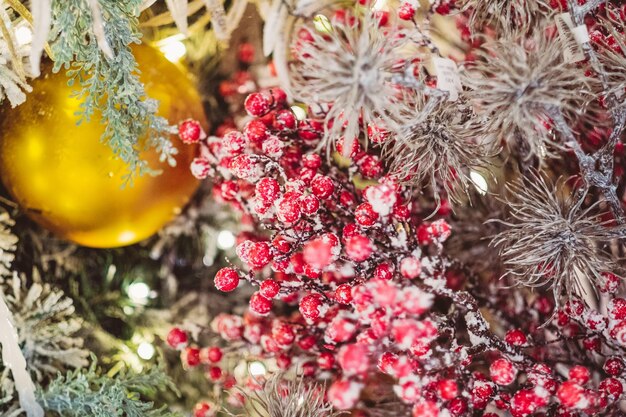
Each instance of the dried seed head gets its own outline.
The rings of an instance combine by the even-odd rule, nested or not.
[[[284,379],[284,374],[274,374],[266,381],[262,390],[257,390],[250,394],[242,393],[248,397],[246,402],[253,410],[256,415],[271,417],[336,417],[342,414],[333,410],[332,406],[324,400],[324,391],[322,386],[314,383],[308,384],[301,378],[296,381]]]
[[[457,7],[464,11],[470,10],[470,27],[479,28],[488,25],[500,30],[517,30],[524,33],[529,28],[535,27],[541,20],[545,19],[556,11],[550,7],[549,2],[542,0],[491,0],[487,1],[483,0],[456,0]]]
[[[407,104],[391,80],[391,76],[403,53],[401,49],[409,43],[407,36],[401,36],[403,31],[392,24],[382,28],[372,11],[365,11],[362,16],[347,14],[342,22],[333,22],[331,27],[322,33],[309,24],[302,28],[308,32],[307,39],[296,39],[293,48],[296,52],[297,59],[291,66],[291,80],[295,97],[305,102],[331,106],[326,115],[326,132],[323,143],[328,146],[342,137],[346,138],[344,149],[351,149],[350,144],[359,137],[361,121],[366,124],[374,122],[380,118],[384,119],[387,127],[391,127]]]
[[[575,198],[573,194],[566,198],[561,197],[564,187],[563,181],[553,185],[538,175],[534,175],[531,181],[518,181],[507,187],[514,200],[508,202],[510,209],[509,219],[500,223],[507,228],[494,237],[491,244],[498,248],[504,265],[507,269],[506,275],[512,277],[518,284],[531,287],[552,287],[556,301],[576,295],[588,299],[602,282],[601,274],[615,269],[616,265],[602,251],[602,246],[624,232],[624,228],[609,228],[607,222],[602,221],[599,214],[593,214],[597,208],[597,203],[586,209],[582,209],[582,197]]]
[[[562,44],[556,39],[548,39],[544,30],[539,30],[529,38],[524,37],[506,38],[488,43],[480,53],[476,64],[468,68],[464,75],[464,84],[469,87],[466,93],[467,99],[474,105],[474,109],[480,119],[484,120],[484,135],[497,140],[503,138],[509,149],[521,154],[526,160],[533,157],[556,156],[553,149],[563,147],[551,134],[549,112],[558,111],[569,121],[577,118],[584,109],[587,103],[593,99],[591,79],[585,76],[584,69],[578,68],[575,63],[564,61]]]
[[[468,189],[473,185],[469,175],[471,170],[488,167],[488,158],[493,155],[493,151],[489,146],[477,142],[480,130],[480,125],[466,104],[437,101],[432,97],[427,104],[419,104],[415,110],[413,119],[407,118],[405,124],[399,128],[394,139],[387,142],[383,149],[383,158],[390,163],[389,170],[399,181],[410,184],[430,187],[436,199],[440,201],[440,195],[443,191],[451,202],[459,202],[468,195]],[[430,111],[424,109],[432,106]]]
[[[626,25],[611,18],[605,18],[600,20],[608,31],[608,36],[599,42],[598,57],[605,71],[606,78],[605,79],[608,84],[606,93],[614,95],[617,100],[617,105],[621,108],[626,107],[626,103],[623,98],[626,94],[626,36],[624,32]],[[619,16],[619,13],[609,12],[607,16],[615,15]]]

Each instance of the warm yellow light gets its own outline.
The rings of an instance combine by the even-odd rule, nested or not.
[[[262,362],[258,361],[254,361],[249,364],[249,373],[253,376],[262,376],[266,374],[266,368],[264,364]]]
[[[217,248],[224,250],[232,248],[235,245],[236,241],[235,237],[233,233],[227,230],[223,230],[218,233],[217,238]]]
[[[137,353],[140,358],[145,360],[149,360],[152,359],[155,353],[155,349],[153,345],[151,343],[147,342],[143,342],[138,346],[137,351]]]
[[[136,303],[141,304],[145,303],[148,299],[150,295],[150,289],[148,285],[142,282],[136,282],[129,285],[127,292],[128,296],[132,301]]]
[[[179,37],[171,37],[163,40],[158,44],[159,49],[163,52],[165,58],[171,62],[176,63],[180,61],[184,57],[186,53],[186,48],[184,44]]]
[[[478,192],[482,195],[486,194],[488,190],[488,184],[485,178],[479,173],[475,171],[471,171],[470,174],[470,179],[473,183]]]

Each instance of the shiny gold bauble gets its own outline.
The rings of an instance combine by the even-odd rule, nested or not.
[[[63,71],[55,75],[48,70],[46,75],[32,81],[33,90],[25,103],[14,109],[5,104],[0,110],[0,178],[9,192],[31,218],[60,236],[86,246],[103,248],[128,245],[149,237],[160,229],[179,212],[199,185],[189,172],[189,165],[195,154],[197,147],[182,144],[176,137],[170,137],[179,151],[175,169],[159,161],[155,150],[143,151],[140,156],[149,163],[149,167],[164,170],[160,176],[135,176],[134,185],[122,187],[128,168],[101,139],[104,128],[97,116],[77,126],[75,112],[79,111],[80,99],[71,97],[73,88],[67,86],[67,78]],[[159,101],[159,114],[175,124],[187,117],[205,121],[200,98],[186,72],[166,59],[159,51],[148,46],[142,45],[133,47],[147,95]]]

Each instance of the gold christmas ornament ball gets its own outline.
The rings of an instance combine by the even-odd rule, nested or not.
[[[101,139],[104,128],[99,118],[94,116],[90,122],[76,123],[81,99],[70,96],[75,88],[67,86],[67,78],[63,71],[56,74],[49,72],[32,82],[33,90],[24,104],[13,109],[6,103],[0,110],[0,177],[7,190],[32,219],[62,237],[85,246],[103,248],[123,246],[138,242],[154,234],[179,213],[199,184],[189,171],[189,165],[195,155],[197,147],[183,144],[177,137],[170,137],[178,151],[176,168],[159,162],[157,153],[153,150],[144,151],[139,155],[154,169],[161,169],[163,174],[156,176],[145,175],[135,177],[133,186],[122,187],[128,168]],[[133,47],[147,95],[159,101],[159,114],[174,124],[189,117],[205,122],[201,99],[187,73],[178,66],[168,61],[159,50],[143,45]]]

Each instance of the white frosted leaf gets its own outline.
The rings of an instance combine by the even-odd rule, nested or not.
[[[288,17],[288,11],[282,0],[274,0],[265,21],[263,32],[263,51],[265,56],[270,56],[278,43],[280,34],[283,32],[285,22]]]
[[[205,7],[211,15],[211,22],[216,38],[223,41],[228,40],[229,36],[228,28],[228,24],[224,7],[221,0],[204,0]]]
[[[166,4],[178,29],[182,34],[187,35],[188,33],[188,23],[187,19],[188,11],[188,0],[166,0]]]
[[[97,44],[104,55],[110,59],[114,58],[113,57],[113,52],[111,48],[106,39],[101,11],[99,3],[99,0],[88,0],[91,11],[92,17],[92,28],[96,37]]]
[[[35,385],[29,374],[24,356],[19,346],[19,340],[16,329],[13,325],[11,312],[5,302],[3,293],[0,291],[0,343],[2,346],[2,362],[11,370],[15,384],[19,399],[20,406],[28,417],[44,417],[44,412],[41,406],[37,403],[35,395]]]
[[[33,19],[33,33],[31,45],[30,61],[31,65],[31,72],[34,76],[38,76],[40,73],[40,62],[42,53],[47,40],[50,29],[51,17],[51,0],[31,0],[31,12]]]

